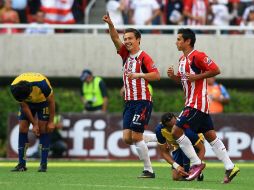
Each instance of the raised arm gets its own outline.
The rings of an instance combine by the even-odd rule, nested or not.
[[[117,51],[120,50],[121,46],[123,45],[119,37],[119,35],[116,29],[115,28],[113,23],[109,15],[109,13],[107,13],[107,14],[102,17],[104,18],[102,18],[104,22],[108,24],[109,28],[109,33],[113,42],[115,46]]]

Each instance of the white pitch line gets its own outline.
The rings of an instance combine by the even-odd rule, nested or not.
[[[171,187],[147,186],[132,186],[116,185],[112,185],[94,184],[77,184],[79,183],[71,184],[64,184],[62,183],[57,185],[64,186],[71,186],[76,187],[74,186],[87,187],[99,187],[106,188],[108,187],[114,189],[140,189],[163,190],[217,190],[215,189],[210,189],[192,188],[183,188]],[[5,185],[13,185],[16,183],[10,182],[0,182],[0,184]],[[28,184],[30,183],[26,183],[26,185],[43,185],[46,183],[34,183]],[[46,185],[50,185],[52,184],[48,184]],[[16,185],[18,185],[17,183]]]
[[[158,190],[156,189],[163,190],[173,190],[171,189],[176,190],[217,190],[215,189],[208,189],[192,188],[178,188],[174,187],[170,188],[170,187],[148,186],[130,186],[114,185],[107,185],[91,184],[61,184],[59,185],[68,186],[79,186],[96,187],[100,187],[107,188],[105,187],[115,188],[132,189],[153,189]]]

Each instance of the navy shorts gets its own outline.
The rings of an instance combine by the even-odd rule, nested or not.
[[[181,166],[183,167],[186,172],[189,172],[190,166],[190,161],[189,159],[179,147],[178,149],[177,149],[174,151],[172,153],[173,160]],[[173,170],[173,167],[172,168]]]
[[[214,130],[214,128],[212,120],[209,114],[207,114],[198,110],[194,108],[189,107],[185,107],[181,113],[180,114],[175,125],[183,129],[187,128],[191,128],[194,132],[199,133],[205,133],[210,130]]]
[[[29,104],[28,102],[28,105],[30,109],[33,116],[37,115],[38,120],[47,121],[49,120],[49,107],[47,102],[46,102],[42,104]],[[21,108],[20,108],[18,116],[19,121],[20,120],[25,120],[29,121],[27,117]]]
[[[129,129],[133,131],[142,133],[144,132],[144,128],[148,123],[150,119],[151,114],[153,105],[152,102],[144,100],[136,100],[134,101],[127,101],[125,102],[125,106],[123,114],[123,129]]]

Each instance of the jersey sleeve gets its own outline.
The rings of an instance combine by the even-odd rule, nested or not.
[[[107,97],[108,96],[107,91],[106,85],[102,79],[99,83],[99,86],[101,91],[102,97]]]
[[[161,124],[158,124],[156,127],[155,131],[158,142],[158,144],[165,144],[166,143],[166,139],[162,134],[161,132],[162,126]]]
[[[144,73],[145,70],[145,73],[158,72],[158,70],[154,62],[150,56],[146,54],[145,54],[143,58],[142,57],[143,61],[142,67],[145,67],[143,68],[142,69]]]
[[[198,53],[195,57],[195,63],[196,67],[200,68],[203,71],[215,70],[219,68],[218,67],[216,63],[208,57],[205,53],[202,52]]]
[[[120,50],[117,51],[117,52],[121,57],[124,63],[128,57],[129,53],[125,46],[126,45],[122,45],[120,49]]]
[[[46,80],[43,80],[40,84],[40,88],[42,92],[46,98],[53,93],[52,87],[51,86],[48,80],[44,79]]]

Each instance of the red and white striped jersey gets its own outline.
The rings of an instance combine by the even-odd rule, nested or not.
[[[41,0],[41,9],[45,14],[45,22],[51,24],[71,24],[75,23],[75,21],[71,9],[74,2],[74,0],[59,0],[55,1],[51,0]]]
[[[152,98],[148,88],[148,81],[142,78],[136,79],[131,79],[126,76],[126,74],[131,73],[143,73],[158,72],[158,71],[153,61],[149,55],[143,51],[141,50],[137,53],[135,55],[131,55],[124,45],[123,44],[121,48],[118,52],[118,54],[122,57],[123,63],[123,78],[125,93],[125,100],[145,100],[152,101]]]
[[[186,73],[195,74],[193,75],[203,73],[206,71],[219,69],[218,68],[218,67],[205,53],[197,51],[198,50],[192,50],[187,57],[183,56],[179,59],[179,64],[177,76],[181,77],[181,81],[185,95],[185,106],[191,107],[199,110],[203,112],[208,113],[209,107],[209,103],[207,89],[207,81],[206,79],[202,79],[191,82],[187,80]]]

